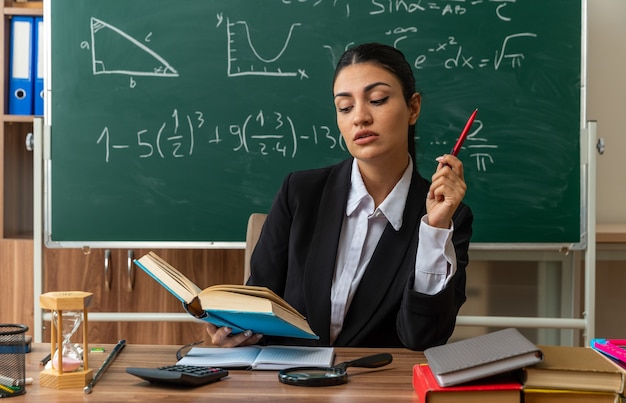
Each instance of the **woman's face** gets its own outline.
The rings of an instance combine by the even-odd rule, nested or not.
[[[400,82],[397,77],[383,68],[371,63],[360,63],[347,66],[337,75],[333,90],[336,109],[338,126],[350,153],[356,158],[363,161],[392,160],[399,158],[406,161],[408,150],[408,126],[416,123],[420,108],[420,94],[414,94],[409,105],[405,101]]]

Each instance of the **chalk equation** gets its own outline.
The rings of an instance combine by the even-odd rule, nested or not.
[[[485,127],[481,119],[475,119],[473,125],[461,149],[470,151],[469,155],[465,153],[459,157],[467,163],[474,163],[477,171],[487,171],[489,167],[494,165],[495,161],[492,154],[500,147],[490,142],[488,138],[482,137],[481,133]],[[434,146],[445,146],[451,148],[456,140],[435,140],[427,141],[427,145]],[[426,141],[418,136],[415,140],[419,141]]]
[[[481,70],[510,73],[536,61],[534,44],[544,40],[538,32],[544,32],[529,21],[527,31],[516,19],[516,6],[523,6],[519,0],[281,0],[279,7],[298,9],[301,14],[289,12],[272,21],[272,34],[268,33],[267,20],[257,18],[249,12],[224,7],[202,17],[208,22],[202,42],[218,43],[218,53],[199,54],[195,61],[211,60],[213,64],[205,69],[211,73],[203,78],[208,88],[218,81],[235,86],[245,79],[272,80],[296,79],[317,82],[322,74],[328,76],[342,51],[356,43],[343,38],[337,39],[317,33],[319,17],[302,17],[302,8],[348,25],[353,21],[372,21],[371,34],[392,44],[403,51],[415,70],[423,74],[426,69],[451,75]],[[200,110],[182,114],[177,109],[164,121],[152,128],[139,128],[122,132],[106,125],[97,132],[96,143],[106,163],[113,162],[121,154],[142,159],[159,158],[184,158],[208,147],[261,156],[276,156],[293,159],[306,147],[315,146],[325,149],[346,151],[346,147],[334,124],[299,124],[298,118],[269,108],[243,115],[239,118],[228,117],[231,123],[219,123]],[[162,30],[162,26],[148,24],[134,37],[118,26],[118,22],[91,16],[90,21],[90,38],[80,43],[81,48],[90,52],[93,75],[103,80],[107,75],[125,75],[130,77],[130,89],[136,89],[137,85],[150,86],[149,80],[171,79],[185,81],[191,78],[178,72],[187,60],[178,60],[170,54],[171,48],[159,46],[160,52],[153,51],[153,45],[164,39],[163,32],[153,36],[154,30]],[[464,160],[470,159],[477,171],[486,171],[495,164],[498,146],[489,140],[482,122],[478,119],[465,144]],[[456,32],[453,25],[428,36],[423,33],[432,30],[433,20],[444,26],[447,21],[480,19],[482,24],[497,23],[514,29],[498,29],[485,46],[485,38]],[[313,43],[317,53],[302,55],[301,45]],[[312,64],[318,59],[328,60],[329,71],[320,72],[319,64]],[[445,145],[444,140],[417,139],[426,145]],[[118,57],[121,51],[130,53],[134,57]],[[139,76],[143,77],[142,84],[136,84]],[[280,103],[271,108],[281,109]]]
[[[301,147],[319,147],[323,150],[347,150],[342,136],[336,129],[328,125],[312,125],[298,129],[292,117],[276,111],[267,112],[262,110],[246,115],[239,123],[227,124],[207,124],[205,114],[198,111],[181,116],[178,110],[174,110],[169,119],[156,126],[153,130],[142,128],[132,133],[111,133],[110,127],[104,126],[95,143],[101,148],[102,155],[106,163],[114,162],[117,156],[111,154],[126,151],[120,158],[154,158],[163,159],[192,157],[196,151],[202,153],[209,147],[227,147],[226,151],[256,155],[262,157],[273,155],[292,159],[296,158]],[[492,153],[499,147],[480,135],[483,128],[483,122],[477,119],[462,149],[468,149],[471,154],[463,156],[465,160],[473,160],[477,171],[486,171],[495,162]],[[442,145],[449,146],[449,141],[427,141],[428,145]],[[415,138],[420,141],[420,137]]]
[[[434,55],[444,55],[444,57],[436,62],[443,68],[448,70],[461,68],[473,70],[477,69],[492,68],[497,71],[504,67],[517,68],[522,67],[522,63],[526,56],[525,53],[510,49],[515,45],[515,42],[527,38],[536,38],[537,34],[530,32],[524,32],[506,36],[502,41],[501,48],[493,50],[493,56],[479,57],[468,53],[463,46],[455,36],[450,36],[439,42],[434,46],[428,47],[425,53],[421,53],[414,57],[413,67],[418,70],[423,69]],[[397,48],[400,41],[409,37],[405,36],[395,40],[394,44]]]
[[[325,125],[315,125],[297,129],[292,117],[276,111],[266,112],[262,110],[246,116],[238,123],[208,125],[204,113],[198,111],[182,116],[175,109],[169,119],[152,130],[141,128],[132,133],[112,133],[108,126],[104,126],[95,143],[102,148],[102,155],[106,163],[114,161],[113,153],[126,151],[131,154],[122,157],[153,158],[181,158],[193,156],[197,148],[210,147],[229,147],[231,151],[262,156],[275,155],[287,158],[296,158],[300,147],[304,145],[321,147],[330,150],[346,150],[343,138],[337,130]]]
[[[425,13],[429,12],[443,16],[463,15],[469,12],[473,9],[484,4],[492,7],[494,15],[501,21],[511,21],[512,18],[509,12],[510,7],[518,1],[516,0],[455,0],[451,1],[421,0],[370,0],[369,2],[363,1],[358,1],[358,8],[363,7],[369,15],[392,14],[404,14]],[[347,0],[281,0],[282,4],[287,5],[300,5],[305,4],[313,8],[327,4],[332,4],[332,7],[342,12],[348,18],[351,14],[351,2]]]
[[[281,60],[287,52],[297,52],[300,42],[311,40],[312,28],[302,21],[294,20],[271,21],[282,28],[281,35],[266,35],[264,24],[243,19],[232,19],[223,12],[217,12],[215,29],[225,29],[226,44],[224,58],[225,77],[234,78],[244,76],[267,76],[287,78],[309,79],[311,74],[306,58],[302,58],[300,67],[284,67]],[[79,43],[82,49],[90,52],[93,75],[130,75],[130,87],[134,89],[137,83],[134,77],[173,78],[179,77],[178,69],[168,61],[168,56],[159,54],[151,48],[153,32],[148,29],[142,38],[133,37],[114,23],[92,16],[90,20],[90,38]],[[530,31],[510,33],[502,38],[501,45],[484,55],[484,49],[479,51],[472,49],[474,42],[451,34],[438,40],[405,50],[407,58],[411,59],[415,69],[432,68],[455,69],[459,68],[500,70],[505,67],[520,68],[527,55],[516,48],[518,44],[528,45],[527,41],[537,39],[538,35]],[[435,13],[438,17],[471,15],[471,11],[481,5],[494,8],[493,18],[504,23],[513,21],[506,11],[515,4],[517,0],[457,0],[453,2],[441,1],[372,0],[368,3],[358,3],[359,10],[372,17],[382,14],[396,14]],[[390,38],[395,47],[401,48],[404,41],[422,40],[422,28],[415,17],[416,24],[377,28],[382,30],[379,34]],[[333,0],[331,9],[348,19],[353,18],[349,1]],[[332,64],[336,63],[338,49],[328,44],[320,43],[319,50],[330,53]],[[297,0],[298,6],[309,4],[313,9],[327,4],[322,0],[308,1]],[[260,47],[268,50],[267,41],[277,42],[272,51],[261,51]],[[295,1],[283,0],[282,4],[287,7],[296,5]],[[351,46],[354,42],[344,43],[343,49]],[[119,57],[120,52],[134,57]]]

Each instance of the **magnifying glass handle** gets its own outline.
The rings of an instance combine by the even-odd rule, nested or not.
[[[375,368],[380,367],[388,364],[392,362],[392,355],[388,353],[381,353],[373,355],[364,357],[354,360],[341,363],[335,366],[337,368],[345,369],[348,367],[352,367]]]

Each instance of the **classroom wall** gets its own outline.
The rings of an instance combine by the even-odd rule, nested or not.
[[[626,224],[626,185],[623,177],[626,146],[626,25],[624,21],[626,14],[626,0],[588,0],[588,76],[587,113],[588,119],[598,120],[598,137],[603,138],[606,145],[605,153],[597,158],[597,222],[601,224]],[[622,260],[600,260],[596,264],[597,273],[596,284],[596,337],[623,337],[626,333],[626,314],[623,308],[626,304],[626,296],[622,291],[622,287],[626,282],[626,262]]]
[[[602,224],[615,223],[626,224],[626,186],[623,175],[625,169],[624,158],[626,147],[626,27],[624,21],[626,17],[626,0],[588,0],[588,45],[587,64],[588,68],[587,87],[587,119],[598,121],[598,137],[604,139],[606,146],[604,155],[597,155],[597,222]]]

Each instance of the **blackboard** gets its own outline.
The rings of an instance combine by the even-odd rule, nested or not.
[[[280,184],[287,172],[330,164],[348,157],[337,128],[332,99],[331,80],[337,58],[350,44],[375,41],[396,45],[412,63],[424,104],[417,126],[418,167],[423,176],[431,178],[437,156],[449,151],[473,108],[479,107],[479,114],[461,154],[468,188],[466,200],[475,213],[474,243],[579,243],[584,206],[581,195],[581,23],[583,10],[579,1],[553,0],[548,3],[532,0],[495,1],[345,0],[189,0],[182,2],[155,0],[51,0],[51,45],[48,89],[50,140],[47,213],[48,235],[51,245],[129,242],[244,242],[247,216],[253,212],[267,212]]]

